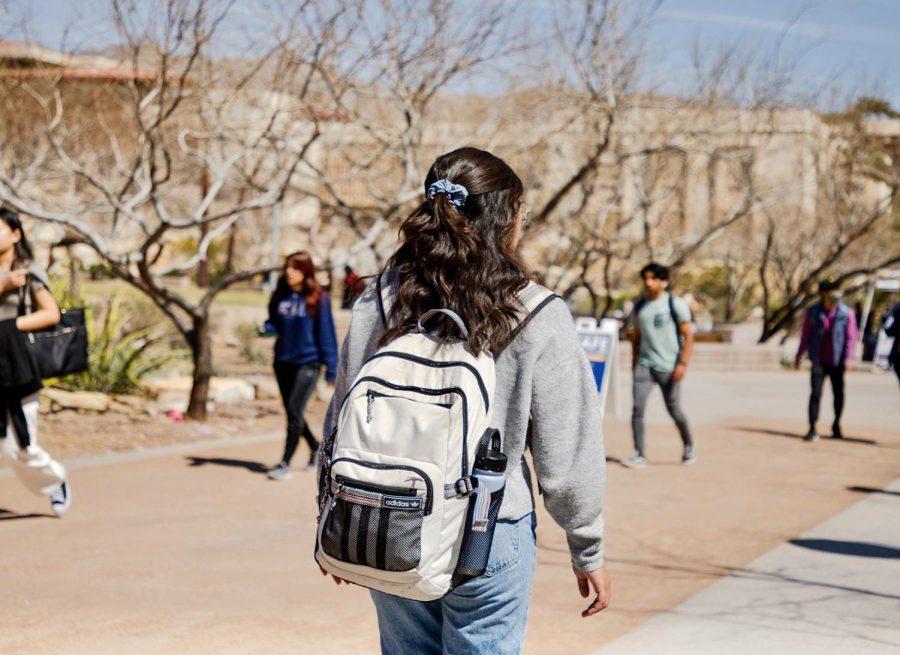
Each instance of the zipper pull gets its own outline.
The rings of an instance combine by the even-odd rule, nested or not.
[[[373,391],[367,391],[367,406],[366,423],[369,424],[373,421],[373,411],[375,399],[375,395]]]
[[[329,510],[333,510],[337,503],[339,494],[340,494],[344,486],[343,484],[339,484],[338,488],[335,493]]]

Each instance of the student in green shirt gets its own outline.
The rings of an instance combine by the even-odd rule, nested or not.
[[[682,464],[691,464],[695,458],[695,448],[686,417],[680,407],[680,387],[693,349],[693,338],[690,309],[685,301],[668,293],[669,268],[656,263],[649,263],[640,271],[646,296],[636,304],[632,314],[630,336],[633,348],[633,407],[632,424],[635,453],[622,463],[629,468],[646,466],[644,414],[647,400],[654,383],[662,389],[667,410],[677,426],[684,446]]]

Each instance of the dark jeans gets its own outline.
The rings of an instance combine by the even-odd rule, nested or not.
[[[834,408],[834,426],[839,425],[844,403],[844,379],[845,367],[843,363],[838,365],[813,364],[811,372],[811,390],[808,413],[810,428],[814,429],[819,416],[821,397],[825,378],[829,378],[833,394]]]
[[[645,455],[645,440],[644,413],[648,397],[654,384],[658,385],[663,393],[666,408],[676,425],[683,443],[686,446],[693,443],[686,417],[680,407],[680,383],[672,381],[672,374],[653,370],[643,365],[637,365],[634,370],[633,376],[633,405],[632,426],[635,449],[641,456]]]
[[[297,365],[285,362],[276,361],[274,365],[275,374],[282,398],[287,417],[287,431],[285,447],[282,461],[289,464],[294,455],[298,445],[300,434],[304,437],[311,450],[310,461],[314,460],[318,444],[303,415],[305,407],[316,385],[320,368],[318,364]]]

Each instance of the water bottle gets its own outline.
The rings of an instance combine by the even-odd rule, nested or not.
[[[469,579],[482,575],[486,571],[497,518],[505,489],[505,472],[507,465],[507,458],[501,451],[501,440],[499,430],[489,428],[482,437],[473,467],[472,476],[477,482],[468,511],[466,529],[453,581],[454,588]]]
[[[499,444],[496,450],[492,447],[476,457],[472,476],[478,481],[477,490],[476,510],[473,517],[473,530],[482,532],[486,531],[490,514],[490,506],[499,493],[501,497],[505,486],[505,472],[507,464],[507,458],[499,449]],[[496,502],[497,507],[499,510],[499,502]],[[500,433],[496,431],[498,438]]]

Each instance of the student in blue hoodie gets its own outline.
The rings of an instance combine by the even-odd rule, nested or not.
[[[290,464],[302,435],[310,448],[309,467],[314,467],[319,445],[303,415],[305,407],[316,385],[322,363],[326,368],[326,381],[332,386],[336,376],[338,357],[338,348],[329,296],[316,281],[315,266],[309,254],[301,251],[287,255],[282,272],[268,306],[269,317],[265,324],[265,332],[277,334],[274,350],[274,370],[287,416],[287,432],[284,453],[281,461],[268,471],[268,476],[275,480],[285,480],[291,477]]]

